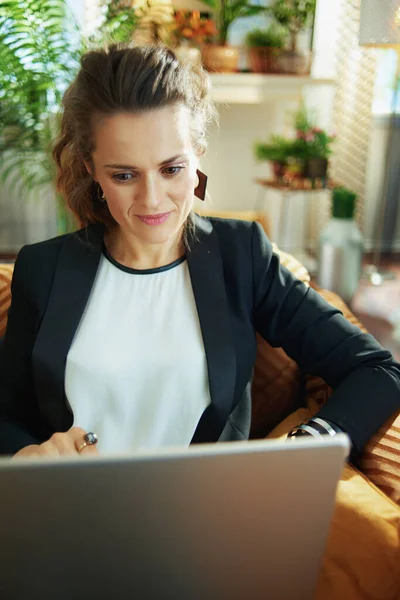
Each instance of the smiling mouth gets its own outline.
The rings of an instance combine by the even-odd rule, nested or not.
[[[142,222],[148,225],[159,225],[163,223],[167,220],[171,213],[172,212],[166,212],[168,213],[163,213],[152,215],[136,215]]]

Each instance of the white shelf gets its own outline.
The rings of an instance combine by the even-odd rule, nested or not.
[[[291,98],[296,99],[301,96],[303,88],[307,86],[332,86],[335,80],[328,78],[315,78],[308,76],[266,75],[250,73],[219,73],[210,75],[211,83],[211,95],[214,102],[219,103],[223,103],[256,104],[274,102],[282,98],[287,99]]]

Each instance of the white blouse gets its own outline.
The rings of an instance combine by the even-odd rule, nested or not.
[[[91,294],[67,357],[65,387],[67,396],[74,418],[74,425],[96,433],[99,439],[97,447],[100,453],[129,452],[138,449],[189,444],[203,411],[210,403],[209,385],[205,353],[187,262],[184,258],[161,268],[142,271],[127,268],[119,264],[106,252],[101,258]]]

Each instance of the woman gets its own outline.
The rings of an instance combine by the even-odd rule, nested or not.
[[[1,393],[0,452],[24,456],[129,451],[145,447],[248,439],[250,424],[250,385],[256,353],[256,330],[273,346],[282,346],[304,371],[323,377],[336,391],[314,420],[297,432],[318,435],[343,430],[351,437],[355,459],[372,434],[400,407],[400,367],[372,337],[362,333],[316,293],[283,269],[261,227],[254,223],[201,218],[192,213],[194,194],[204,198],[205,177],[198,169],[199,158],[205,150],[205,128],[212,115],[205,74],[182,66],[167,48],[111,48],[107,51],[91,51],[83,57],[81,69],[65,96],[61,135],[54,149],[60,191],[84,228],[79,232],[23,248],[16,261],[4,351],[4,379]]]

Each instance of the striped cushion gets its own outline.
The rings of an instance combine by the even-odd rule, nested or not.
[[[8,314],[8,309],[10,305],[11,301],[11,295],[10,286],[14,265],[12,264],[0,264],[0,337],[4,335],[6,327]]]
[[[369,442],[365,450],[362,455],[360,465],[361,471],[395,502],[400,506],[400,412],[393,417],[382,427],[378,431]]]
[[[257,335],[257,353],[252,386],[252,409],[251,438],[257,438],[264,437],[266,433],[273,429],[280,422],[298,407],[302,386],[302,376],[297,364],[280,348],[272,348],[261,336]]]

